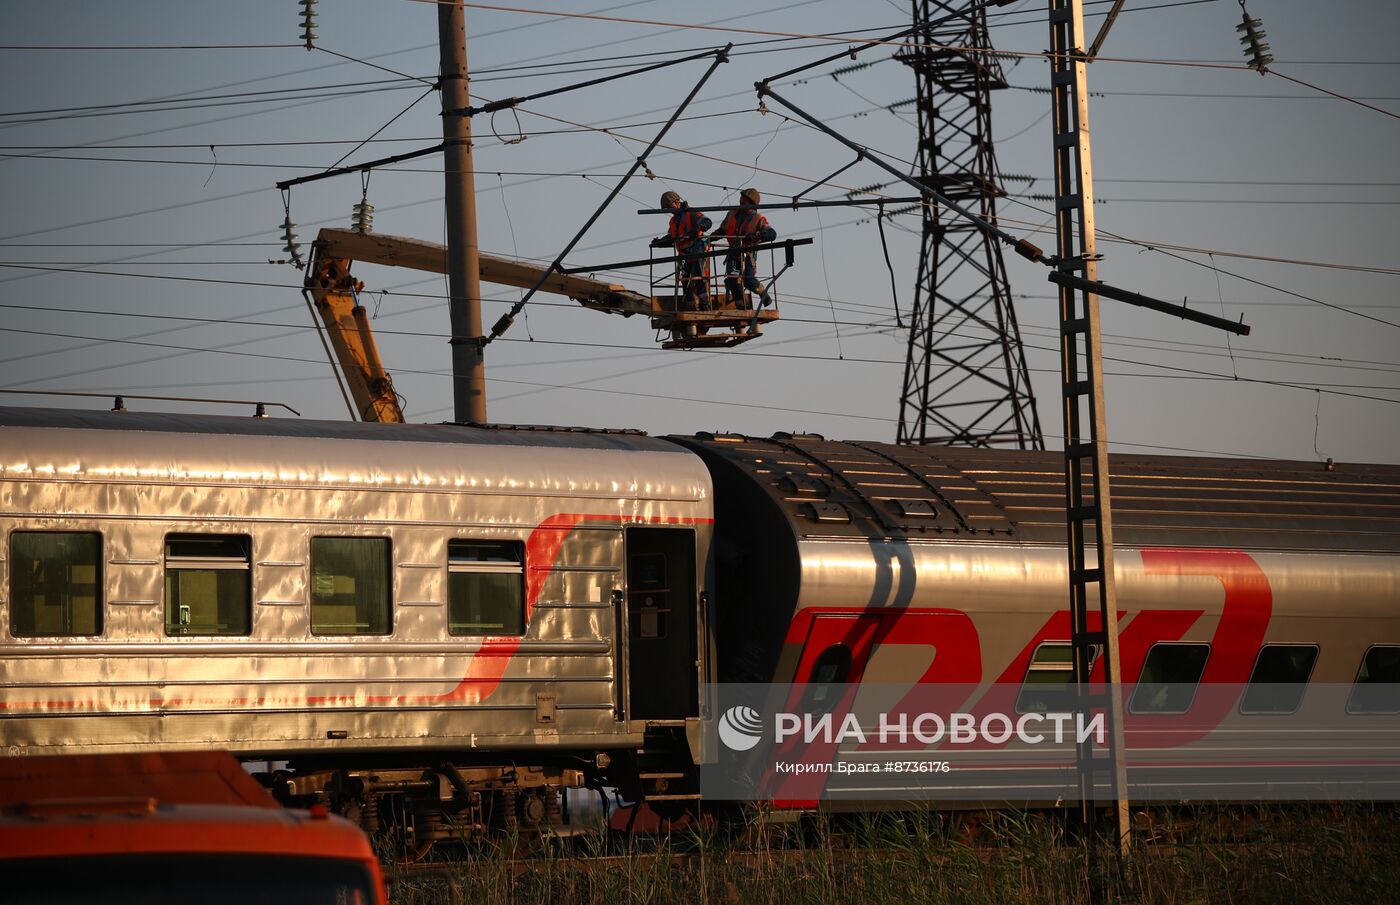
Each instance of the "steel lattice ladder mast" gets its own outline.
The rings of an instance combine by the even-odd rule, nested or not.
[[[1113,541],[1098,295],[1060,283],[1058,287],[1061,341],[1061,389],[1064,437],[1066,513],[1073,667],[1083,713],[1102,707],[1107,719],[1106,745],[1097,751],[1092,739],[1076,744],[1082,819],[1091,824],[1097,812],[1097,786],[1105,786],[1112,810],[1119,851],[1126,855],[1130,844],[1118,623],[1114,577]],[[1096,251],[1082,0],[1049,0],[1056,235],[1056,271],[1096,282],[1099,256]],[[1101,693],[1092,692],[1089,683],[1096,658],[1103,660],[1104,676]],[[1098,626],[1091,624],[1090,614],[1098,615]]]

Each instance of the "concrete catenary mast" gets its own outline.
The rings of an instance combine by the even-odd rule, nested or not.
[[[487,419],[477,232],[472,155],[471,118],[461,111],[470,106],[464,9],[460,1],[438,4],[440,55],[440,66],[446,218],[454,406],[454,417],[457,422],[484,423]]]

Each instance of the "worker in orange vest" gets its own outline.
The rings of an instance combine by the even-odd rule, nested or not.
[[[661,198],[661,208],[675,211],[670,219],[667,235],[653,239],[650,244],[653,248],[674,247],[678,255],[700,255],[708,251],[708,242],[704,235],[712,226],[712,222],[703,212],[691,209],[675,191],[666,191]],[[682,296],[687,306],[695,310],[709,307],[708,281],[709,271],[709,259],[700,257],[682,257],[677,268],[682,286]]]
[[[725,258],[726,272],[726,290],[729,300],[740,306],[743,300],[743,289],[758,293],[761,307],[771,304],[771,298],[766,287],[756,277],[756,257],[750,246],[776,240],[776,232],[755,206],[760,203],[761,197],[757,189],[750,187],[740,192],[740,209],[730,211],[721,225],[720,231],[729,241],[730,252]]]

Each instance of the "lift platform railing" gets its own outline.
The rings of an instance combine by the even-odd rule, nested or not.
[[[664,348],[686,348],[736,345],[760,334],[759,323],[748,316],[748,310],[756,307],[742,288],[737,296],[728,293],[719,260],[704,255],[715,250],[713,237],[704,237],[689,247],[700,249],[690,254],[677,254],[674,261],[657,260],[654,253],[648,276],[659,308],[671,315],[667,323],[655,318],[653,325]],[[658,277],[655,271],[659,266],[664,272]],[[669,340],[661,339],[664,333],[669,333]],[[668,287],[669,293],[655,290]],[[778,316],[775,306],[771,316]]]
[[[730,255],[753,255],[757,258],[760,254],[729,239],[727,246],[715,244],[716,237],[703,237],[700,252],[675,255],[674,265],[657,278],[655,270],[667,260],[653,257],[649,271],[650,283],[654,290],[669,286],[671,296],[677,298],[677,311],[715,312],[750,311],[763,306],[755,293],[744,285],[741,272],[731,274],[727,272]],[[767,248],[768,267],[766,271],[756,267],[754,276],[768,294],[773,308],[777,302],[777,279],[794,261],[792,246],[783,246],[785,253],[785,265],[781,270],[776,267],[776,247]],[[718,266],[721,262],[702,255],[717,249],[724,253],[724,267]],[[772,275],[765,279],[764,272]]]
[[[737,344],[762,333],[758,309],[764,308],[740,280],[736,279],[737,292],[731,291],[725,271],[730,253],[736,251],[734,240],[728,240],[723,267],[719,260],[701,255],[715,250],[715,236],[700,239],[700,253],[678,255],[665,274],[658,278],[654,270],[665,263],[655,261],[648,270],[653,288],[669,284],[670,296],[655,292],[656,299],[674,302],[673,320],[669,329],[671,340],[662,342],[664,347],[694,346],[699,339],[707,345],[719,345],[722,338],[728,344]],[[769,320],[778,318],[776,299],[770,288],[771,310],[766,311]],[[776,249],[768,250],[770,265],[768,273],[774,272],[771,264]],[[693,319],[685,319],[690,315],[699,315]]]
[[[652,327],[671,337],[661,342],[663,349],[732,347],[761,335],[763,325],[779,319],[775,291],[776,281],[795,262],[795,247],[813,243],[813,238],[801,238],[739,247],[724,236],[703,236],[703,251],[665,254],[665,250],[652,249],[648,259],[564,269],[564,274],[587,273],[646,266],[653,305]],[[763,307],[760,299],[743,285],[741,277],[736,277],[734,293],[727,284],[724,264],[715,258],[728,258],[732,253],[756,254],[769,252],[766,272],[755,267],[755,275],[774,303]],[[783,267],[777,267],[779,249],[782,253]]]

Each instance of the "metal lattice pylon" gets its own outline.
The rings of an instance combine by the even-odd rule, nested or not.
[[[897,436],[900,444],[998,446],[1040,449],[1045,448],[999,243],[963,217],[929,204],[923,205],[922,246],[912,309]],[[1007,86],[1000,64],[991,54],[982,0],[949,3],[913,0],[917,45],[897,54],[916,74],[919,139],[917,161],[922,180],[934,189],[996,223],[996,198],[1003,193],[992,141],[990,115],[990,92]]]

